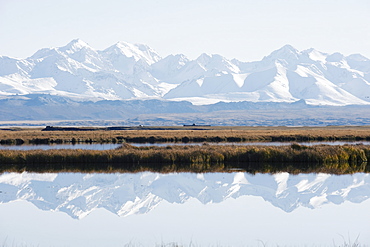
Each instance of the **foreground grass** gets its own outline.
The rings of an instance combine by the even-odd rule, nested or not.
[[[369,172],[367,162],[370,158],[370,147],[362,145],[349,145],[339,146],[319,145],[310,147],[297,144],[293,144],[289,146],[237,146],[229,145],[223,146],[215,145],[189,146],[145,147],[134,147],[125,143],[120,149],[103,151],[93,150],[32,150],[26,151],[0,150],[0,172],[20,172],[24,171],[35,172],[139,172],[143,171],[164,172],[223,172],[232,169],[240,169],[252,173],[274,173],[279,172],[302,173],[322,172],[336,174],[345,174],[359,172]]]
[[[71,143],[142,143],[147,142],[151,143],[160,142],[238,142],[261,141],[286,141],[290,142],[313,141],[370,141],[370,126],[339,126],[317,127],[275,127],[221,126],[203,127],[198,129],[191,127],[183,127],[156,127],[140,128],[125,130],[114,130],[106,131],[97,129],[93,131],[42,131],[42,129],[22,129],[16,128],[5,130],[0,130],[0,144],[30,144]]]

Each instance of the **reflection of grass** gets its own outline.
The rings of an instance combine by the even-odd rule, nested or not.
[[[32,150],[26,151],[0,150],[0,171],[6,171],[55,172],[59,171],[82,172],[137,172],[144,171],[167,172],[216,172],[226,171],[230,168],[238,168],[253,173],[259,172],[264,173],[287,172],[294,173],[323,172],[337,174],[344,174],[358,172],[368,172],[366,161],[370,158],[370,147],[362,145],[349,145],[339,146],[319,145],[310,147],[297,144],[293,144],[289,146],[240,146],[226,145],[222,146],[216,145],[188,146],[146,147],[134,147],[126,143],[120,148],[113,150]]]
[[[155,247],[202,247],[202,245],[188,244],[190,245],[184,244],[186,245],[175,243],[170,243],[164,244],[166,243],[162,243],[160,244],[156,244],[152,246]],[[368,245],[362,245],[359,243],[347,244],[349,243],[343,243],[345,244],[335,245],[334,243],[333,247],[365,247]],[[23,245],[25,244],[17,245],[14,244],[10,245],[3,245],[0,247],[32,247],[35,245]],[[129,243],[131,244],[126,244],[122,246],[125,247],[142,247],[146,245],[139,244],[135,244]],[[222,245],[216,244],[218,245],[206,245],[204,246],[211,247],[217,247],[230,246],[228,245]],[[271,245],[265,244],[263,245],[257,245],[257,247],[260,246],[264,247],[277,246],[284,246],[286,245]],[[288,245],[286,246],[291,246],[292,245]],[[308,245],[303,245],[306,246],[310,246]],[[311,245],[314,246],[318,246],[316,245]],[[302,245],[298,245],[296,246],[300,246]],[[37,247],[38,245],[34,246]]]
[[[41,129],[17,129],[14,131],[4,130],[0,130],[0,144],[39,144],[62,143],[111,143],[134,142],[138,143],[149,142],[234,142],[261,141],[286,141],[290,142],[311,141],[336,141],[340,140],[349,141],[370,141],[370,126],[340,126],[318,127],[259,127],[237,126],[213,126],[194,129],[190,127],[153,127],[146,129],[134,128],[126,130],[116,130],[106,131],[102,130],[88,131],[41,131]]]
[[[189,244],[182,244],[175,242],[164,243],[164,242],[157,244],[152,245],[155,247],[202,247],[202,245],[196,244],[191,241],[190,242]],[[358,236],[353,243],[352,241],[351,243],[350,237],[347,241],[344,237],[343,239],[343,243],[338,245],[334,243],[333,242],[333,247],[365,247],[369,245],[361,245],[358,240]],[[32,247],[35,245],[28,245],[23,244],[19,245],[14,243],[14,242],[10,245],[8,245],[6,239],[0,247]],[[270,245],[267,243],[263,241],[259,240],[257,240],[257,247],[262,246],[262,247],[277,246],[286,246],[277,244]],[[123,245],[121,246],[126,247],[141,247],[146,246],[140,243],[133,243],[131,240],[130,242]],[[209,245],[209,244],[205,246],[211,247],[213,246],[217,247],[221,247],[224,245]],[[316,245],[311,245],[314,246],[318,246]],[[228,246],[230,245],[226,245],[224,246]],[[302,245],[297,245],[300,246]]]
[[[343,247],[361,247],[361,246],[358,240],[359,238],[359,234],[354,241],[351,241],[350,235],[349,237],[348,235],[347,240],[345,237],[341,235],[343,242],[343,244],[337,245],[334,243],[334,246]]]

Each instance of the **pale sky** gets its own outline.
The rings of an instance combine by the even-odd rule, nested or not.
[[[370,59],[370,0],[202,0],[46,0],[0,0],[0,55],[22,58],[29,57],[39,49],[47,47],[61,47],[78,37],[96,49],[104,49],[120,41],[148,44],[163,57],[172,54],[184,54],[193,60],[202,53],[219,54],[231,59],[236,58],[243,61],[259,60],[287,43],[299,50],[314,48],[320,51],[329,53],[338,52],[348,55],[358,52]]]

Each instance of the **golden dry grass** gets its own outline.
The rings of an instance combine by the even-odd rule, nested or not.
[[[293,173],[324,172],[336,174],[342,174],[358,172],[368,172],[367,161],[370,157],[370,147],[362,145],[349,145],[339,146],[319,145],[310,147],[293,144],[289,146],[240,146],[226,145],[222,146],[216,145],[185,146],[149,147],[134,147],[126,143],[120,149],[103,151],[91,150],[38,150],[22,151],[0,150],[0,171],[56,172],[66,171],[81,172],[134,172],[145,171],[168,172],[215,172],[228,171],[232,168],[237,168],[253,173],[259,172],[264,173],[287,172]]]
[[[313,141],[336,140],[347,140],[370,141],[370,126],[340,126],[318,127],[253,127],[241,126],[225,127],[203,127],[202,130],[195,130],[190,127],[160,127],[163,129],[157,129],[143,130],[139,129],[133,130],[119,130],[105,131],[101,130],[91,131],[41,131],[41,129],[19,129],[15,131],[4,130],[0,130],[0,142],[4,144],[15,144],[17,138],[20,142],[29,143],[58,143],[81,142],[97,142],[101,143],[106,142],[199,142],[215,142],[219,141],[234,142],[259,141]]]

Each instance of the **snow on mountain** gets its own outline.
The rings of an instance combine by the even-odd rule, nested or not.
[[[300,52],[290,45],[285,45],[279,49],[274,51],[269,55],[263,58],[261,62],[265,66],[274,66],[277,60],[278,61],[284,65],[287,66],[291,66],[295,64],[299,61],[300,56]]]
[[[244,100],[258,102],[293,102],[304,99],[307,103],[317,105],[321,104],[330,105],[369,104],[370,94],[369,82],[366,79],[368,72],[359,71],[350,67],[346,61],[345,57],[338,53],[330,55],[311,49],[300,52],[291,46],[287,45],[265,57],[259,62],[255,62],[245,63],[235,60],[230,61],[232,68],[238,67],[239,70],[227,70],[218,66],[213,63],[213,67],[219,74],[218,76],[206,76],[183,82],[182,84],[165,95],[165,98],[175,98],[180,99],[186,97],[187,99],[203,97],[208,98],[217,98],[224,101],[242,101]],[[243,76],[244,81],[230,83],[229,77],[221,79],[223,87],[220,86],[220,73],[232,74],[235,79],[236,75]],[[361,57],[357,58],[361,63],[361,67],[354,61],[354,55],[350,60],[355,68],[367,69],[368,59]],[[207,61],[207,57],[204,55],[200,61]],[[208,81],[207,87],[203,86],[203,81]],[[208,88],[211,84],[212,89]]]
[[[223,57],[219,55],[213,54],[215,55],[208,55],[204,53],[203,54],[199,56],[196,60],[197,63],[206,71],[214,72],[219,73],[219,72],[228,73],[240,73],[240,69],[234,64],[230,61]]]
[[[132,44],[124,42],[118,42],[118,43],[100,52],[100,53],[113,67],[118,73],[122,74],[125,81],[130,84],[129,88],[133,93],[135,97],[141,97],[156,96],[160,97],[174,86],[155,78],[150,72],[152,71],[151,65],[163,59],[151,48],[145,45],[139,44]],[[124,99],[131,97],[122,97]]]
[[[183,80],[179,74],[179,73],[183,67],[187,64],[188,64],[189,60],[186,56],[182,54],[177,54],[179,55],[170,55],[155,63],[151,65],[151,74],[156,78],[157,78],[162,81],[166,81],[169,83],[178,84],[182,82]]]
[[[310,63],[310,60],[319,62],[324,63],[326,62],[326,58],[328,54],[323,53],[312,48],[309,49],[304,51],[302,51],[303,58],[303,60],[306,55],[307,59],[307,62]]]
[[[300,51],[287,44],[259,61],[242,62],[235,59],[229,60],[217,54],[210,55],[202,54],[195,60],[190,60],[183,55],[170,55],[164,58],[147,45],[119,42],[101,51],[96,50],[83,41],[76,39],[62,47],[41,49],[27,59],[18,59],[0,56],[0,95],[50,94],[96,101],[105,99],[110,100],[161,98],[178,101],[185,100],[203,104],[222,101],[229,102],[245,101],[260,102],[293,102],[304,99],[308,104],[324,105],[370,104],[370,60],[359,54],[345,56],[339,53],[328,54],[312,49]]]
[[[301,206],[314,209],[327,204],[340,204],[346,201],[357,203],[367,200],[370,196],[370,174],[358,174],[338,176],[326,174],[311,174],[291,175],[287,173],[282,173],[273,175],[261,174],[253,175],[246,173],[220,173],[198,174],[189,173],[173,174],[161,174],[145,172],[136,174],[92,174],[70,173],[48,174],[18,173],[5,173],[0,176],[0,203],[6,203],[18,200],[30,201],[39,208],[43,210],[64,212],[74,218],[83,218],[95,209],[102,208],[120,216],[148,213],[164,200],[170,203],[182,204],[194,198],[204,204],[215,203],[221,203],[229,198],[238,198],[244,196],[254,196],[261,197],[275,206],[287,212],[291,212]]]
[[[216,75],[185,82],[174,89],[168,92],[164,97],[168,99],[172,98],[191,97],[197,96],[201,97],[205,95],[219,94],[220,95],[239,91],[239,87],[233,75],[234,74],[218,74]]]
[[[4,56],[0,56],[0,76],[3,76],[11,74],[27,75],[30,71],[32,67],[32,63],[28,61],[24,60],[19,60],[17,59]]]
[[[359,54],[352,54],[346,58],[347,60],[348,65],[353,69],[360,71],[362,71],[366,73],[370,73],[370,60],[367,58]]]
[[[240,75],[240,70],[237,65],[234,64],[225,58],[219,55],[212,55],[202,54],[195,61],[190,61],[182,67],[178,74],[182,80],[182,84],[168,92],[164,97],[165,99],[188,97],[200,97],[208,95],[229,93],[234,92],[238,92],[240,87],[240,81],[238,76],[233,75]]]
[[[161,59],[157,53],[149,47],[142,45],[135,45],[124,42],[119,42],[114,45],[100,52],[100,53],[106,60],[110,62],[117,71],[120,71],[125,74],[134,74],[135,70],[140,69],[137,67],[143,67],[146,69],[148,69],[150,65],[160,60]]]

